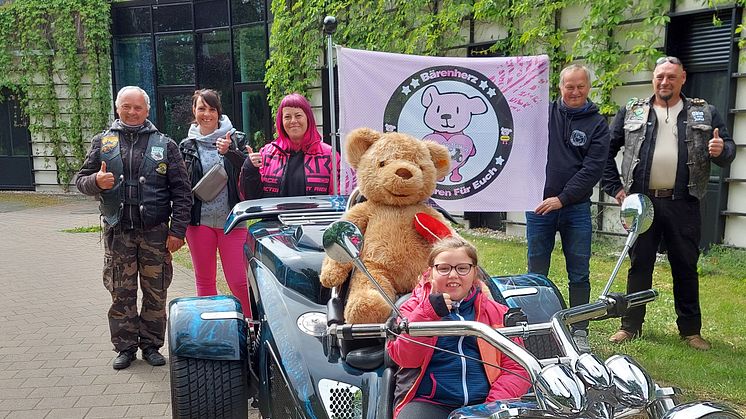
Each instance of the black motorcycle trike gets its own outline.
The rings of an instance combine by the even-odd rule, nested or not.
[[[620,317],[627,308],[653,301],[658,293],[650,290],[628,295],[608,294],[609,288],[633,240],[651,224],[653,207],[645,196],[630,195],[621,209],[622,222],[629,233],[623,252],[599,300],[568,309],[554,284],[541,275],[490,276],[479,270],[494,299],[512,308],[505,318],[506,327],[496,330],[475,322],[409,322],[396,316],[396,303],[392,301],[392,320],[384,324],[345,324],[343,316],[346,287],[327,289],[320,285],[318,276],[324,255],[354,263],[357,269],[367,272],[357,256],[365,239],[353,224],[338,220],[347,207],[358,200],[341,196],[316,196],[262,199],[238,203],[226,221],[225,231],[250,220],[245,250],[249,263],[248,276],[253,319],[246,319],[238,300],[230,296],[176,298],[170,302],[168,328],[172,412],[174,418],[246,418],[251,400],[264,418],[391,419],[393,408],[393,377],[398,367],[385,355],[384,342],[401,333],[417,336],[475,335],[489,342],[527,369],[533,384],[530,393],[520,399],[489,403],[455,410],[450,418],[602,418],[647,417],[657,419],[743,419],[737,412],[723,404],[712,402],[679,403],[679,389],[658,386],[638,363],[626,355],[615,355],[604,361],[592,353],[579,354],[568,329],[573,322]],[[522,337],[525,347],[516,345],[509,337]]]

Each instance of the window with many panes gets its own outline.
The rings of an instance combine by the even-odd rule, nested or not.
[[[220,92],[224,112],[236,127],[254,138],[262,136],[271,139],[271,120],[263,81],[268,53],[268,37],[271,17],[266,0],[196,0],[190,1],[137,0],[112,3],[113,56],[113,80],[115,91],[126,85],[141,86],[151,97],[150,118],[160,130],[177,141],[185,137],[192,119],[191,97],[195,89],[210,88]]]

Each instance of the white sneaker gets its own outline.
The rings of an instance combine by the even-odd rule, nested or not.
[[[585,330],[575,330],[572,334],[573,340],[576,346],[577,350],[581,353],[590,353],[591,351],[588,340],[588,332]]]

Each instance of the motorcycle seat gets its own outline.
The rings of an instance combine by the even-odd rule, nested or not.
[[[342,344],[344,361],[349,365],[356,368],[364,370],[374,370],[378,368],[386,362],[387,367],[394,363],[386,356],[385,345],[385,339],[365,339],[352,342],[343,342]],[[399,307],[410,298],[411,292],[399,297],[394,304]]]

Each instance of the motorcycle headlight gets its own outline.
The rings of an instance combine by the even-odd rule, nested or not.
[[[605,419],[609,419],[614,417],[615,407],[617,403],[615,395],[615,390],[612,373],[606,366],[597,356],[590,353],[583,353],[573,363],[573,368],[582,381],[592,390],[587,393],[588,405],[587,412],[590,418]]]
[[[613,387],[613,377],[610,371],[598,357],[590,353],[585,353],[580,355],[578,359],[574,363],[574,368],[584,383],[593,388],[601,390]]]
[[[607,359],[605,363],[607,367],[613,374],[613,380],[616,387],[616,395],[619,402],[625,406],[635,408],[645,408],[649,402],[655,398],[655,385],[652,379],[640,365],[630,357],[625,355],[615,355]]]
[[[363,408],[362,391],[357,387],[353,385],[338,381],[326,379],[321,379],[318,384],[319,394],[327,414],[328,418],[362,419],[363,413]]]
[[[596,402],[591,404],[588,408],[587,412],[589,418],[604,419],[610,419],[614,418],[615,412],[615,407],[609,403],[605,402]]]
[[[581,381],[573,372],[569,366],[562,364],[553,364],[543,368],[535,384],[536,395],[544,404],[549,409],[555,413],[565,415],[576,415],[584,410],[587,404],[585,386]]]

